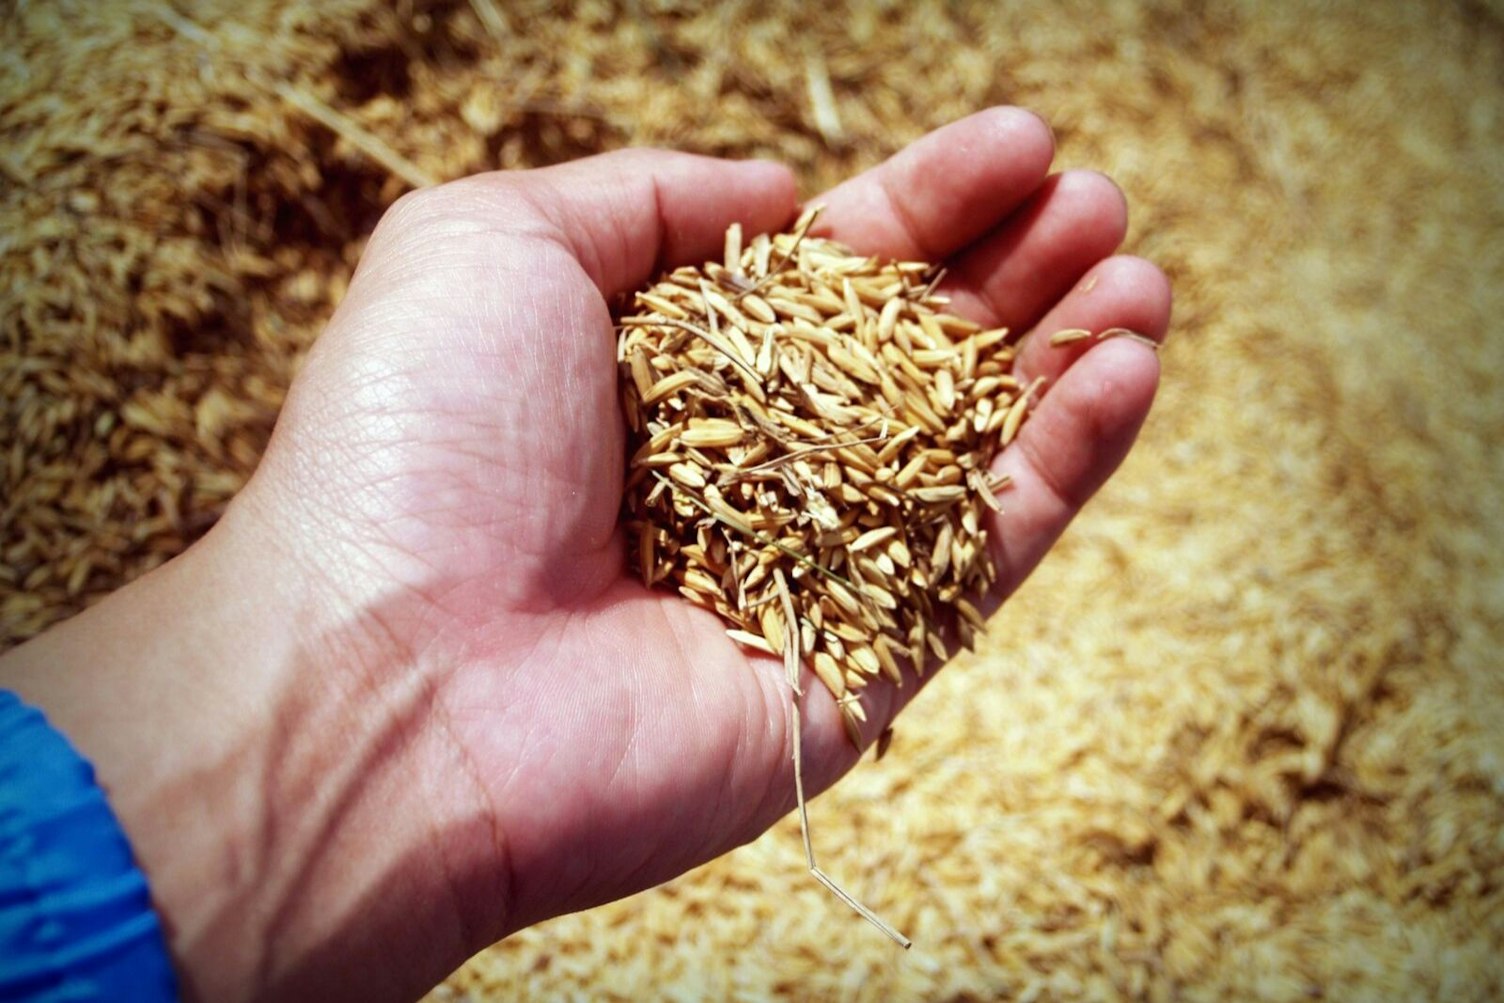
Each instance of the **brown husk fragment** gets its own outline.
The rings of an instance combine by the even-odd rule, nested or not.
[[[987,471],[997,448],[1016,434],[1034,393],[1014,379],[1008,333],[943,313],[947,299],[934,292],[938,270],[923,262],[882,262],[808,233],[819,211],[813,208],[787,234],[757,236],[744,248],[738,225],[728,230],[725,262],[678,269],[635,297],[635,312],[622,317],[617,351],[630,450],[623,508],[638,572],[646,583],[665,585],[728,620],[732,638],[759,650],[782,653],[789,637],[839,704],[852,743],[861,746],[861,690],[880,673],[901,685],[900,659],[922,674],[928,661],[949,653],[943,639],[954,636],[968,648],[981,620],[972,601],[997,579],[985,529],[998,484]],[[790,605],[782,602],[778,583],[787,580]]]

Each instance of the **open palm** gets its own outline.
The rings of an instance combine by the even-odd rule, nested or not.
[[[792,176],[777,166],[632,150],[529,173],[485,175],[408,196],[374,234],[348,295],[294,387],[264,464],[238,504],[278,525],[290,555],[318,571],[339,627],[320,638],[320,662],[332,690],[371,708],[372,734],[353,741],[352,755],[396,757],[409,784],[392,801],[392,818],[423,815],[430,830],[429,857],[391,863],[391,887],[427,882],[441,904],[422,917],[424,966],[435,979],[474,950],[527,923],[647,888],[756,836],[792,807],[788,696],[778,661],[739,650],[715,616],[629,577],[617,524],[624,462],[610,302],[673,266],[716,257],[726,224],[738,219],[749,233],[787,226],[796,210]],[[1027,112],[995,108],[944,128],[828,194],[818,230],[871,255],[946,261],[955,312],[1021,332],[1126,327],[1158,339],[1168,325],[1169,287],[1150,263],[1112,255],[1125,230],[1125,205],[1110,181],[1089,172],[1047,176],[1053,148],[1047,127]],[[1002,571],[994,603],[1013,591],[1127,451],[1153,398],[1159,370],[1153,351],[1126,339],[1058,349],[1036,336],[1026,341],[1019,367],[1050,379],[1036,415],[996,464],[1012,476],[1003,514],[988,530]],[[832,699],[809,686],[804,729],[805,771],[814,790],[829,784],[856,761]],[[371,942],[412,940],[414,918],[366,902]],[[916,690],[869,687],[869,740]]]

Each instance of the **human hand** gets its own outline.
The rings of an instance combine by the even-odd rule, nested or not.
[[[156,891],[190,990],[208,997],[415,996],[482,946],[533,922],[648,888],[757,836],[792,807],[788,690],[778,661],[739,649],[716,617],[629,575],[618,530],[624,454],[609,299],[643,285],[664,268],[716,257],[731,220],[751,233],[785,226],[795,214],[793,178],[777,166],[632,150],[533,172],[483,175],[407,196],[374,233],[348,293],[295,383],[261,467],[216,530],[182,559],[58,633],[16,653],[39,701],[97,762]],[[1018,367],[1050,381],[1034,416],[995,466],[1012,477],[1004,515],[988,528],[1001,573],[992,606],[1014,590],[1127,452],[1147,411],[1159,376],[1155,353],[1127,339],[1051,349],[1047,334],[1058,329],[1126,327],[1158,339],[1168,326],[1169,286],[1152,264],[1112,254],[1125,232],[1124,200],[1108,180],[1085,172],[1046,177],[1053,148],[1047,127],[1024,111],[994,108],[942,129],[828,194],[817,231],[871,254],[947,262],[955,313],[1028,332]],[[857,760],[832,699],[809,686],[802,743],[808,788],[824,788]],[[124,694],[111,712],[88,707],[98,688],[65,683],[56,663],[79,659],[99,637],[153,653],[138,675],[110,674]],[[174,858],[198,816],[210,814],[233,848],[193,867]],[[869,741],[919,688],[876,682],[866,689]],[[141,752],[127,706],[145,721],[185,721],[181,750]],[[146,628],[180,607],[197,625],[162,633]],[[190,677],[205,690],[185,701],[179,689]]]

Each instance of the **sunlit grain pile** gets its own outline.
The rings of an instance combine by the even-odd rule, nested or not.
[[[943,311],[946,299],[934,292],[943,272],[926,262],[880,263],[827,239],[807,236],[814,209],[787,234],[756,236],[744,251],[738,225],[729,230],[724,264],[681,268],[635,298],[639,312],[622,318],[618,350],[629,445],[625,508],[641,575],[648,584],[663,582],[734,624],[731,636],[750,647],[810,664],[839,705],[852,742],[860,746],[861,689],[880,673],[902,686],[901,659],[919,671],[950,656],[943,636],[953,628],[967,649],[984,623],[973,602],[997,580],[984,526],[984,512],[1000,510],[989,460],[1017,434],[1033,393],[1011,374],[1014,353],[1004,328],[991,330]]]
[[[1504,644],[1504,112],[1504,22],[1497,2],[1208,2],[713,4],[403,0],[54,3],[12,4],[0,33],[0,640],[25,638],[179,551],[211,523],[253,467],[299,359],[342,294],[365,236],[384,207],[411,185],[485,169],[531,167],[632,144],[787,161],[799,171],[805,200],[938,125],[996,102],[1032,106],[1055,128],[1059,166],[1106,170],[1132,208],[1127,247],[1164,265],[1177,291],[1161,396],[1131,459],[978,640],[903,713],[892,755],[863,765],[817,804],[823,863],[917,943],[907,954],[841,915],[799,868],[796,822],[662,888],[529,930],[478,956],[435,998],[1244,999],[1492,999],[1504,996]]]

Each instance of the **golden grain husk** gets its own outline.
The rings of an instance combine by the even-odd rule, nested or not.
[[[1000,510],[994,494],[1007,481],[987,474],[994,453],[1017,435],[1039,390],[1038,380],[1025,389],[1012,373],[1014,350],[1001,331],[944,313],[935,269],[913,262],[895,263],[859,256],[834,241],[808,235],[817,210],[805,213],[790,233],[744,241],[738,226],[727,232],[724,261],[673,271],[639,294],[619,321],[620,384],[629,435],[624,524],[636,540],[638,573],[725,617],[731,637],[753,651],[787,655],[788,636],[835,698],[852,742],[862,743],[861,690],[879,675],[901,686],[905,659],[918,672],[950,654],[948,641],[968,646],[982,623],[975,601],[998,578],[987,542],[988,515]]]

